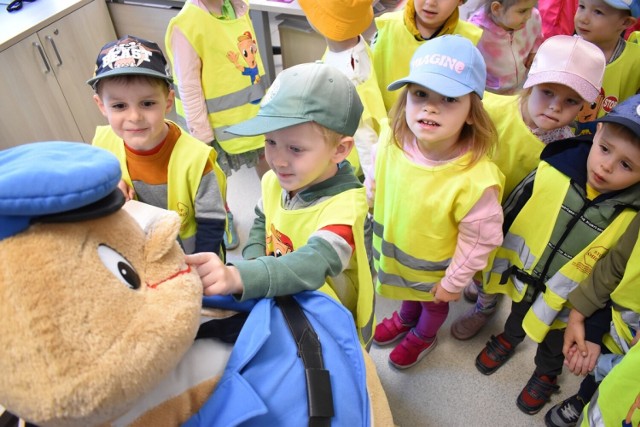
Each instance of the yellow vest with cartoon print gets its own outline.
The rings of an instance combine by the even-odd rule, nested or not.
[[[433,167],[419,165],[409,160],[401,149],[388,141],[377,150],[375,174],[376,186],[374,205],[374,223],[373,248],[374,262],[377,273],[376,291],[383,296],[394,299],[421,301],[433,301],[433,296],[430,292],[434,285],[444,277],[445,270],[449,266],[457,244],[459,224],[488,188],[495,186],[502,188],[504,178],[498,168],[486,157],[471,167],[466,167],[471,157],[471,153],[467,153],[453,161]]]
[[[165,38],[167,55],[175,70],[174,59],[170,41],[173,28],[178,26],[200,58],[202,66],[201,81],[211,126],[218,142],[227,153],[236,154],[258,149],[264,146],[264,136],[238,137],[223,131],[230,126],[254,117],[259,109],[259,102],[265,93],[266,83],[262,62],[255,38],[255,33],[248,13],[236,19],[227,20],[219,19],[196,6],[188,2],[177,15],[169,23]],[[173,71],[176,94],[176,112],[184,120],[185,114],[179,91],[180,83]],[[253,58],[256,63],[251,68],[246,58]],[[228,57],[233,54],[237,55],[236,64]],[[239,46],[243,42],[248,46]]]
[[[509,274],[509,270],[515,267],[525,274],[531,275],[550,240],[555,224],[555,220],[548,220],[558,216],[570,186],[570,178],[547,163],[542,161],[538,167],[531,197],[519,213],[506,235],[502,244],[491,256],[487,267],[483,273],[484,288],[487,293],[504,293],[517,303],[523,299],[529,286],[522,278],[514,274]],[[632,209],[625,209],[594,239],[568,262],[561,267],[545,284],[547,290],[537,295],[523,321],[523,327],[528,336],[536,342],[541,342],[551,328],[558,329],[566,326],[565,321],[558,316],[565,305],[568,294],[590,273],[594,263],[616,242],[636,214]],[[541,215],[540,212],[557,213]]]
[[[519,97],[500,95],[484,92],[483,105],[491,118],[498,132],[498,144],[492,159],[505,175],[504,198],[508,197],[514,188],[533,170],[537,167],[540,160],[540,155],[545,145],[538,137],[534,135],[524,121],[520,112]]]
[[[626,354],[629,350],[636,331],[640,329],[640,265],[637,260],[640,260],[640,242],[637,242],[627,262],[622,279],[610,296],[612,303],[612,327],[610,333],[606,335],[603,340],[604,344],[614,353],[619,354]]]
[[[593,121],[607,114],[619,103],[636,94],[640,89],[640,68],[640,45],[635,43],[626,42],[624,51],[617,59],[606,65],[601,91],[596,101],[590,104],[586,102],[577,117],[577,126],[576,135],[591,134],[595,132],[595,124]]]
[[[267,244],[266,253],[270,255],[283,255],[307,244],[310,235],[326,226],[333,225],[350,225],[354,234],[355,252],[341,276],[341,283],[328,276],[325,283],[319,290],[337,299],[352,313],[361,343],[367,348],[370,344],[373,336],[374,316],[374,295],[371,276],[364,243],[364,222],[368,209],[364,187],[348,190],[306,208],[290,210],[282,208],[282,189],[274,173],[269,170],[262,179],[263,210],[265,215],[265,223]]]
[[[167,173],[167,209],[176,212],[180,216],[181,222],[179,236],[183,244],[194,237],[197,231],[197,225],[195,220],[194,199],[197,193],[207,161],[212,163],[222,194],[223,200],[226,200],[226,177],[217,164],[217,153],[213,148],[199,141],[181,129],[181,135],[175,145],[170,158]],[[123,141],[113,131],[109,125],[105,126],[98,126],[92,144],[105,149],[114,154],[120,162],[123,180],[133,189],[133,185],[127,168],[125,147]],[[186,209],[180,206],[186,206]]]
[[[640,409],[635,406],[635,402],[640,399],[640,345],[635,345],[613,369],[606,376],[600,384],[594,395],[583,411],[580,424],[581,427],[595,426],[640,426]]]
[[[383,99],[379,88],[375,70],[372,66],[369,76],[365,81],[356,85],[356,90],[363,105],[363,111],[360,123],[367,122],[372,123],[374,129],[379,137],[384,130],[389,127],[389,122]],[[355,176],[361,176],[363,172],[361,166],[357,150],[353,148],[347,158],[354,170]],[[368,56],[372,59],[372,51],[365,41],[365,48]]]
[[[375,23],[378,31],[373,51],[373,65],[376,71],[379,86],[387,112],[391,109],[398,97],[400,91],[389,91],[386,86],[408,75],[410,60],[419,46],[428,41],[418,40],[407,30],[404,21],[404,10],[392,11],[375,18]],[[468,22],[459,20],[453,33],[466,37],[476,45],[482,34],[482,29]]]

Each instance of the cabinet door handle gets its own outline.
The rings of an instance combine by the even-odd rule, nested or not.
[[[40,43],[36,42],[33,42],[33,46],[35,46],[38,50],[45,66],[44,74],[45,72],[45,74],[50,72],[51,70],[50,66],[46,57],[43,49]]]
[[[46,36],[45,39],[49,41],[56,55],[58,62],[57,66],[62,66],[63,64],[63,62],[60,55],[56,45],[52,37],[50,36]]]

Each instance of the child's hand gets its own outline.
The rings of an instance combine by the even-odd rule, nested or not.
[[[461,293],[453,293],[446,290],[441,284],[441,282],[439,282],[432,288],[431,293],[434,294],[434,303],[447,302],[456,301],[460,299]]]
[[[576,375],[580,375],[585,376],[594,369],[601,351],[600,345],[589,341],[585,341],[585,346],[586,344],[588,354],[586,357],[582,355],[580,351],[574,351],[571,357],[565,358],[564,364],[570,371]]]
[[[564,334],[563,354],[567,358],[571,357],[570,350],[575,344],[576,348],[574,350],[580,352],[582,357],[587,357],[587,349],[584,338],[585,334],[584,322],[585,316],[575,309],[572,309],[569,315],[569,319]]]
[[[128,185],[125,181],[121,179],[117,186],[122,192],[125,197],[125,201],[129,201],[134,199],[135,197],[135,192],[133,188],[128,186]]]
[[[185,256],[186,262],[196,268],[203,284],[203,293],[206,295],[218,295],[241,294],[244,288],[239,271],[234,266],[226,266],[215,253],[208,252],[206,253],[198,253]]]

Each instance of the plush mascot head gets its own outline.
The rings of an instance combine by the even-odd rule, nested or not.
[[[80,426],[97,425],[112,419],[126,411],[133,401],[151,389],[173,368],[193,342],[199,323],[202,289],[199,277],[184,263],[184,255],[176,240],[179,229],[179,217],[171,212],[143,228],[122,207],[124,200],[117,187],[121,174],[118,160],[107,151],[80,143],[47,142],[30,144],[0,151],[0,379],[0,403],[15,414],[41,426]]]

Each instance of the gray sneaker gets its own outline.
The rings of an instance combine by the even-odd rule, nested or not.
[[[451,327],[451,335],[458,340],[467,340],[475,336],[484,326],[493,315],[495,309],[488,313],[476,311],[475,306],[468,311],[454,321]]]
[[[572,427],[576,425],[584,408],[585,404],[578,395],[574,395],[555,405],[545,414],[545,423],[547,427]]]

